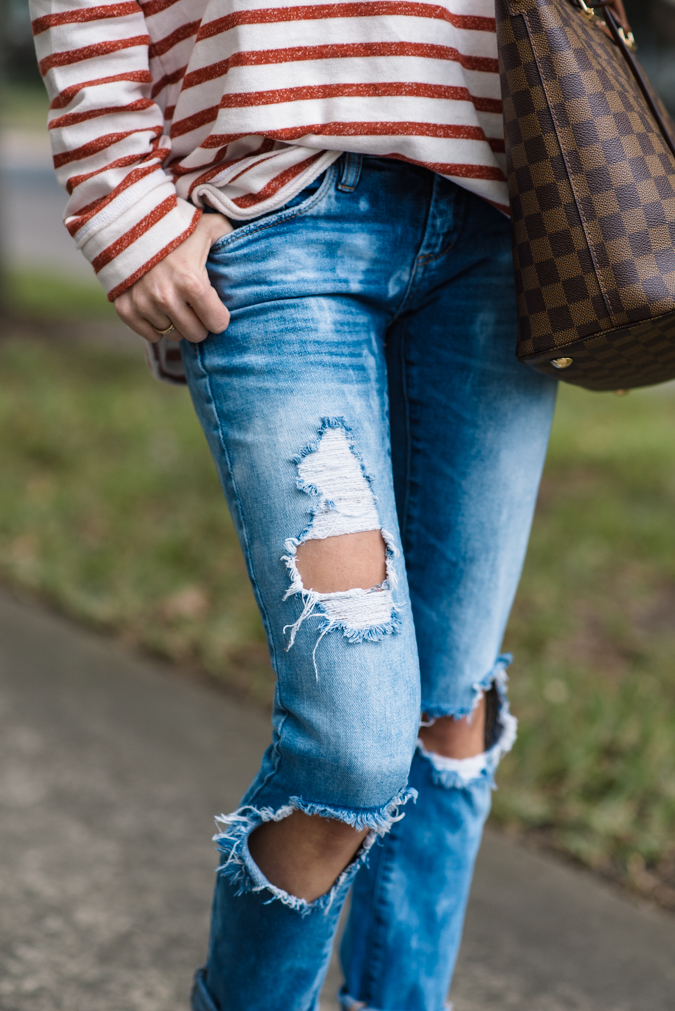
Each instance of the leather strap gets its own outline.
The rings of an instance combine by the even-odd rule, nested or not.
[[[657,105],[654,100],[648,85],[637,62],[628,48],[620,32],[616,18],[613,12],[607,5],[612,0],[600,0],[594,4],[588,4],[588,6],[604,7],[603,15],[611,32],[615,42],[629,67],[667,144],[675,157],[675,142],[665,121]]]

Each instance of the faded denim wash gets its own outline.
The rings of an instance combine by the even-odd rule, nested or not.
[[[349,1011],[443,1011],[456,958],[472,872],[499,757],[512,745],[516,729],[505,696],[507,658],[500,655],[502,638],[522,566],[550,429],[557,384],[519,364],[514,357],[516,313],[508,221],[489,204],[428,170],[393,160],[345,155],[281,211],[243,224],[214,245],[207,265],[213,283],[232,315],[228,330],[182,350],[192,397],[216,462],[262,616],[277,679],[271,744],[238,812],[218,818],[220,854],[207,962],[194,981],[193,1011],[313,1011],[317,1006],[342,904],[353,886],[351,912],[341,951],[346,984],[341,999]],[[295,808],[371,829],[360,852],[328,893],[310,904],[268,883],[250,857],[247,838],[260,822],[286,817]],[[304,588],[294,558],[303,540],[381,529],[387,552],[387,579],[373,589],[323,594]],[[417,740],[420,717],[465,716],[492,685],[501,703],[491,741],[476,759],[454,760],[427,753]]]

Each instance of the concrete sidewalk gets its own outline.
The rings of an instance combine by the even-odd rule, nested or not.
[[[210,840],[213,814],[234,809],[268,741],[268,721],[215,690],[187,683],[168,667],[139,660],[116,644],[83,631],[64,620],[0,595],[0,1010],[9,1011],[186,1011],[191,972],[204,956],[215,857]],[[466,939],[452,994],[458,1011],[671,1011],[675,1003],[675,918],[634,905],[591,877],[489,833],[482,850],[468,920]],[[324,1010],[332,1009],[338,971],[332,969]]]

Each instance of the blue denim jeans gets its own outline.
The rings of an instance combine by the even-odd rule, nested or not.
[[[311,1011],[316,1008],[343,901],[352,888],[351,912],[341,951],[345,980],[343,1008],[387,1011],[443,1011],[457,954],[474,861],[489,808],[494,769],[516,734],[505,696],[507,657],[500,655],[502,638],[522,566],[550,429],[556,384],[519,364],[514,357],[516,314],[508,221],[489,204],[428,170],[393,160],[345,155],[281,211],[245,223],[213,245],[208,265],[211,280],[232,313],[228,331],[182,349],[190,390],[219,472],[262,616],[276,677],[272,742],[238,812],[221,816],[216,839],[220,854],[207,963],[196,975],[193,1011]],[[250,856],[247,838],[261,822],[284,818],[295,809],[370,829],[359,852],[327,893],[311,903],[283,891],[265,878]],[[326,594],[304,587],[295,558],[304,540],[379,529],[386,545],[386,580],[377,587]],[[483,691],[494,686],[500,703],[493,734],[482,755],[458,761],[427,752],[417,739],[420,718],[469,715]]]

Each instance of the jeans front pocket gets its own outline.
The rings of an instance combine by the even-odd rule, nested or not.
[[[316,209],[333,186],[337,171],[335,162],[320,176],[278,210],[251,220],[241,225],[214,243],[210,250],[210,258],[229,251],[231,247],[252,236]]]

